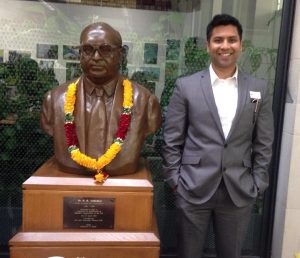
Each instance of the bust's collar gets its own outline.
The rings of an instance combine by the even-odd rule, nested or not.
[[[82,76],[83,83],[85,91],[90,95],[94,92],[95,89],[102,89],[106,95],[106,96],[110,97],[114,94],[117,83],[119,79],[119,76],[114,79],[106,84],[102,85],[98,85],[93,82],[86,77],[87,76]]]

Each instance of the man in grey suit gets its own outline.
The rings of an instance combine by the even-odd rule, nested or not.
[[[166,182],[173,188],[176,195],[176,201],[179,237],[179,258],[201,258],[208,227],[211,219],[214,227],[217,257],[222,258],[240,258],[242,245],[250,219],[252,207],[258,194],[264,192],[268,185],[268,169],[272,153],[273,131],[273,120],[269,95],[266,82],[246,74],[239,70],[236,63],[242,50],[242,26],[237,19],[229,15],[221,14],[214,17],[207,27],[207,50],[211,58],[211,64],[209,69],[198,72],[192,75],[177,79],[176,84],[167,112],[166,120],[164,126],[163,167]]]

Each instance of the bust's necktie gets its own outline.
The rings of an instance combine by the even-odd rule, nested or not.
[[[92,107],[88,130],[86,134],[88,140],[87,143],[87,154],[94,158],[97,158],[102,155],[105,151],[106,146],[107,124],[107,120],[106,107],[104,97],[104,93],[103,89],[96,88],[92,94],[93,94],[96,99],[94,102],[94,106]]]

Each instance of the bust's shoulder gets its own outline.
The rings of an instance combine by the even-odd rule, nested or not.
[[[61,84],[53,88],[51,91],[55,93],[61,93],[59,92],[63,93],[67,91],[69,85],[72,83],[76,82],[77,79],[73,79],[75,80],[68,81]]]
[[[73,83],[78,79],[73,79],[75,80],[68,81],[61,84],[55,87],[48,92],[52,95],[58,95],[63,94],[67,91],[68,87],[71,83]]]
[[[152,96],[154,96],[154,94],[153,94],[144,86],[135,82],[130,80],[134,93],[134,95],[141,97],[142,96],[146,98],[148,98]]]

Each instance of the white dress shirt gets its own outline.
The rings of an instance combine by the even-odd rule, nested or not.
[[[238,74],[238,68],[236,68],[236,71],[232,77],[225,79],[220,79],[214,71],[211,64],[209,68],[212,88],[218,112],[223,130],[225,138],[228,136],[234,117],[236,113],[238,96],[237,78]]]

